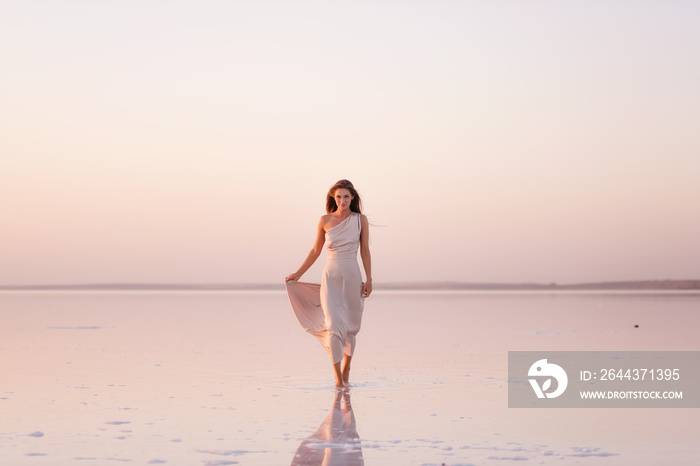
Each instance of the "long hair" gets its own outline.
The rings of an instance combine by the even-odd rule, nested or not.
[[[353,197],[350,206],[350,210],[354,212],[361,213],[361,200],[359,195],[350,181],[343,179],[335,183],[330,189],[327,195],[326,208],[326,212],[329,213],[335,212],[338,208],[334,198],[336,190],[341,189],[347,189]]]

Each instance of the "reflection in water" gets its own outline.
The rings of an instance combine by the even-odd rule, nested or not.
[[[351,404],[349,391],[337,391],[335,395],[332,409],[326,418],[316,431],[301,443],[292,461],[292,466],[311,465],[336,466],[351,466],[364,465],[360,440],[359,436],[356,430],[356,423]],[[341,408],[341,400],[344,401],[344,408]]]

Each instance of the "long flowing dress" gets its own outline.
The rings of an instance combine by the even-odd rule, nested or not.
[[[316,337],[328,352],[334,364],[342,361],[344,353],[350,356],[354,354],[357,333],[360,329],[364,303],[362,295],[362,277],[357,259],[357,253],[360,242],[361,222],[361,215],[353,211],[348,217],[337,225],[327,230],[325,234],[325,241],[327,249],[327,261],[320,284],[292,281],[286,281],[287,293],[292,307],[299,322],[305,330]]]

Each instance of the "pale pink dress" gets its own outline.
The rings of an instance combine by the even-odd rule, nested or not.
[[[286,282],[286,288],[291,305],[299,322],[304,329],[316,337],[328,352],[334,364],[343,360],[343,353],[352,356],[355,350],[356,336],[360,329],[364,302],[362,295],[362,277],[356,254],[360,243],[361,217],[360,213],[352,212],[344,221],[326,231],[325,240],[327,251],[327,261],[320,284],[291,281]]]

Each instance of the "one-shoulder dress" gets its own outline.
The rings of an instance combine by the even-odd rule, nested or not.
[[[364,303],[362,295],[363,281],[357,258],[357,253],[360,242],[361,222],[361,215],[353,211],[346,219],[326,231],[325,240],[327,251],[327,261],[320,284],[292,281],[286,281],[287,293],[292,307],[299,322],[306,331],[317,338],[329,354],[334,364],[342,361],[344,353],[352,357],[355,349],[356,336],[360,329]]]

